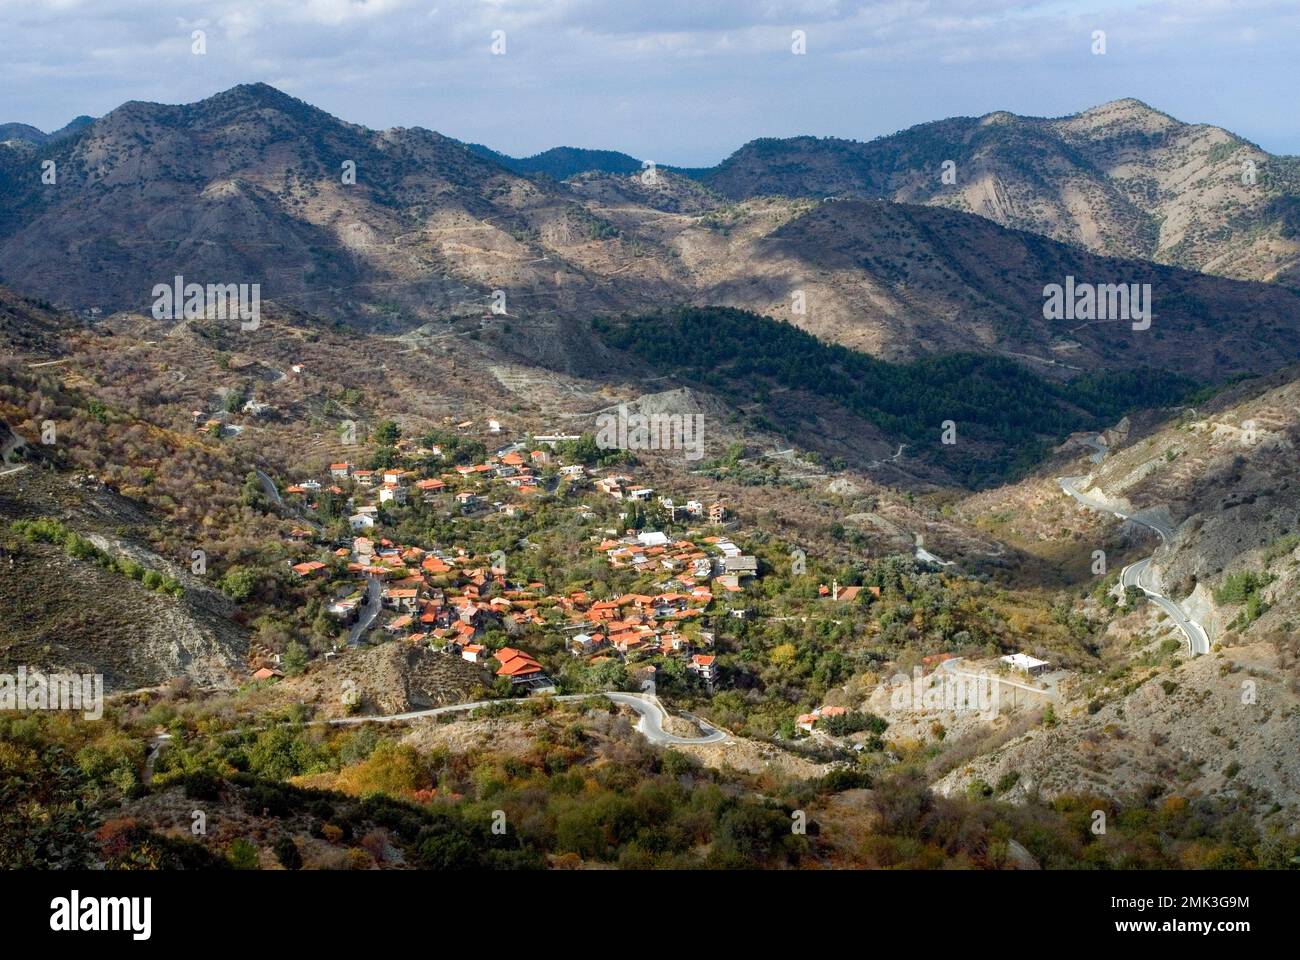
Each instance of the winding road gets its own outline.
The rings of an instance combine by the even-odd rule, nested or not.
[[[1209,653],[1209,639],[1205,628],[1189,616],[1176,602],[1156,591],[1151,569],[1154,554],[1123,568],[1120,575],[1120,582],[1123,587],[1135,586],[1162,609],[1179,628],[1186,638],[1191,656],[1197,656]],[[1103,502],[1087,496],[1078,488],[1090,480],[1089,476],[1058,477],[1058,482],[1064,492],[1085,507],[1114,515],[1121,519],[1131,521],[1154,531],[1161,539],[1161,548],[1167,545],[1174,535],[1173,529],[1160,518],[1149,513],[1126,514],[1112,508]]]
[[[657,699],[646,695],[611,691],[598,694],[565,695],[554,697],[555,701],[579,701],[592,696],[604,696],[616,703],[627,706],[638,714],[637,730],[651,743],[660,746],[708,744],[721,742],[727,739],[727,733],[710,726],[697,718],[693,718],[705,733],[700,737],[683,737],[668,733],[662,728],[667,714]],[[508,700],[486,700],[381,716],[347,717],[325,721],[331,725],[343,726],[377,722],[400,722],[477,709],[503,703],[524,702]]]

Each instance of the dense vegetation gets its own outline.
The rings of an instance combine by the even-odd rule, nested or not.
[[[846,769],[800,781],[706,769],[684,754],[650,748],[602,700],[566,706],[535,701],[501,717],[528,738],[522,749],[417,749],[371,726],[338,733],[288,716],[260,731],[229,729],[208,705],[168,695],[110,715],[109,725],[49,714],[0,718],[0,868],[102,866],[120,869],[248,869],[277,863],[285,869],[403,867],[432,869],[555,868],[602,864],[631,868],[836,866],[993,869],[1013,865],[1012,839],[1045,867],[1285,868],[1300,852],[1300,841],[1254,825],[1231,797],[1185,798],[1159,787],[1123,802],[1076,794],[1014,806],[994,798],[1009,782],[967,798],[939,798],[911,770],[874,781]],[[145,728],[164,721],[175,737],[148,786],[139,781]],[[206,811],[210,829],[198,834],[159,823],[160,810]],[[1097,809],[1106,812],[1108,831],[1100,837],[1091,831]]]
[[[1195,386],[1190,380],[1167,371],[1147,370],[1087,374],[1062,385],[1041,378],[1009,359],[971,354],[939,356],[902,364],[886,362],[839,345],[826,343],[790,324],[733,308],[683,308],[646,317],[593,320],[593,330],[610,345],[744,402],[763,401],[763,426],[795,436],[800,426],[794,408],[778,408],[768,391],[777,386],[814,395],[880,427],[886,434],[912,443],[915,454],[944,467],[972,486],[1004,481],[1042,455],[1044,442],[1059,441],[1072,431],[1106,426],[1128,410],[1176,403]],[[945,420],[954,422],[956,443],[942,443]]]

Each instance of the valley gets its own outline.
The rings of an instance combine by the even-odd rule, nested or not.
[[[713,168],[647,170],[625,153],[562,149],[522,160],[418,127],[371,131],[262,84],[247,84],[183,106],[134,102],[50,136],[13,124],[0,128],[0,655],[6,671],[101,675],[108,695],[102,722],[59,711],[0,710],[5,867],[352,869],[1042,868],[1279,869],[1299,857],[1300,485],[1300,303],[1291,238],[1292,164],[1217,128],[1185,124],[1129,99],[1061,118],[957,117],[865,143],[820,138],[756,139]],[[1050,288],[1084,283],[1150,289],[1149,317],[1051,314]],[[154,309],[154,284],[258,284],[257,315]],[[1245,157],[1266,172],[1256,196],[1231,179]],[[960,171],[955,185],[931,175],[951,152]],[[196,803],[209,815],[210,833],[188,829]]]

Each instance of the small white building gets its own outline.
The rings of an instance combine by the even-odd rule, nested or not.
[[[373,528],[375,524],[375,520],[373,516],[363,513],[353,514],[349,519],[349,525],[354,532],[360,532],[360,531]]]
[[[1007,655],[1000,658],[1001,662],[1008,664],[1011,668],[1019,671],[1029,676],[1036,676],[1047,671],[1050,666],[1049,662],[1032,657],[1022,653],[1016,653],[1011,655]]]

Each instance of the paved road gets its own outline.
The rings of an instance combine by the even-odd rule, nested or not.
[[[1055,683],[1050,681],[1045,681],[1047,687],[1041,688],[1014,679],[993,674],[969,671],[957,666],[965,657],[953,657],[943,661],[940,665],[944,671],[976,680],[986,680],[1023,690],[1029,693],[1044,696],[1051,700],[1058,700],[1058,693]]]
[[[915,539],[915,551],[914,555],[916,560],[931,563],[940,566],[944,566],[953,565],[953,561],[945,561],[924,548],[922,544],[922,538],[920,534],[914,535]]]
[[[1188,616],[1175,602],[1155,590],[1150,567],[1155,554],[1122,568],[1120,579],[1122,587],[1136,586],[1171,618],[1186,637],[1191,655],[1198,656],[1209,652],[1208,634],[1201,624]],[[1108,513],[1125,520],[1130,520],[1156,532],[1160,539],[1162,549],[1172,538],[1175,531],[1163,520],[1144,511],[1129,515],[1113,509],[1101,501],[1086,496],[1078,488],[1089,476],[1059,477],[1058,482],[1065,493],[1086,507]]]
[[[368,579],[366,602],[348,636],[347,644],[354,647],[360,645],[361,639],[372,624],[380,611],[382,601],[383,581],[378,577],[371,575]]]
[[[305,516],[300,512],[291,508],[287,507],[271,477],[259,469],[254,469],[266,495],[273,501],[278,508],[287,510],[293,517],[312,527],[318,534],[324,530],[324,526],[317,521]]]
[[[692,738],[673,735],[662,730],[666,714],[658,700],[641,694],[614,692],[599,694],[566,695],[555,697],[556,701],[578,701],[593,696],[604,696],[635,711],[639,717],[637,729],[650,743],[661,746],[717,743],[727,739],[727,734],[697,719],[694,720],[705,732],[704,736]],[[524,702],[511,700],[486,700],[382,716],[348,717],[327,721],[331,725],[352,725],[373,722],[399,722],[472,710],[497,704]]]
[[[275,503],[277,507],[284,508],[284,503],[276,485],[270,476],[259,469],[255,472],[267,496]]]

